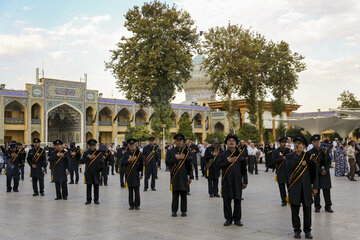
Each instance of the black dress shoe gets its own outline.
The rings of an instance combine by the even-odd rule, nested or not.
[[[45,196],[45,194],[43,193],[40,194],[41,196]]]
[[[78,184],[78,182],[75,182],[75,184]]]
[[[85,205],[87,205],[91,204],[91,201],[87,201],[86,200]]]
[[[125,188],[125,186],[121,186],[121,188]]]
[[[295,232],[294,234],[294,238],[299,239],[301,238],[300,232]]]
[[[242,222],[239,220],[237,221],[235,221],[235,225],[239,226],[243,226]]]
[[[38,193],[34,193],[33,196],[38,196],[40,194]]]
[[[147,191],[147,188],[144,188],[144,191]]]
[[[187,195],[191,195],[189,191],[187,194]]]
[[[281,206],[283,207],[288,205],[287,204],[286,202],[282,202]]]
[[[100,204],[99,201],[94,201],[95,204],[99,205]]]
[[[173,212],[172,215],[172,217],[177,217],[177,213],[175,212]]]
[[[187,215],[187,213],[186,212],[182,212],[181,215],[181,217],[186,217]]]
[[[7,190],[6,192],[11,192],[11,190]]]
[[[140,210],[140,207],[135,207],[135,210]]]
[[[224,224],[224,226],[230,226],[232,223],[232,221],[230,220],[226,220]]]
[[[104,184],[104,186],[108,186],[108,184]]]
[[[325,208],[325,211],[331,213],[333,213],[333,210],[330,208]]]
[[[62,198],[55,198],[55,200],[60,200]]]
[[[74,184],[74,182],[72,181],[70,182],[68,183],[70,184]]]
[[[311,233],[312,232],[305,232],[305,238],[308,239],[313,239],[313,237]]]
[[[133,210],[135,208],[133,207],[129,207],[129,210]]]
[[[214,196],[219,198],[221,196],[219,194],[215,194]]]
[[[153,190],[152,188],[152,191],[156,191],[155,187]]]
[[[15,192],[19,192],[18,189],[14,189],[13,191]]]
[[[320,208],[315,208],[315,212],[317,213],[320,212]]]
[[[67,200],[67,197],[63,197],[63,200]]]
[[[197,175],[196,178],[197,181],[199,179]]]
[[[208,196],[211,198],[212,198],[215,196],[213,195]]]

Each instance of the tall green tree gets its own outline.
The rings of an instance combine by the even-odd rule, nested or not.
[[[165,3],[156,0],[152,2],[144,3],[141,7],[135,6],[126,13],[125,18],[125,27],[131,33],[129,37],[122,37],[116,49],[110,51],[112,55],[110,61],[106,63],[106,69],[110,70],[116,79],[117,88],[126,94],[126,98],[135,102],[143,106],[152,106],[157,113],[169,112],[171,108],[170,102],[174,99],[175,93],[182,90],[183,84],[190,79],[190,73],[192,69],[192,58],[194,50],[198,48],[198,41],[199,37],[194,26],[194,22],[191,18],[189,13],[183,10],[178,10],[174,5],[171,7]],[[168,114],[162,114],[162,117],[158,117],[159,125],[164,127],[165,125],[167,132],[171,126],[170,118]],[[155,127],[154,133],[160,137],[162,131]]]
[[[135,127],[130,127],[126,130],[125,134],[125,138],[127,139],[132,138],[136,139],[139,143],[146,141],[150,136],[150,131],[144,126],[140,125]]]
[[[276,129],[276,136],[278,140],[281,136],[282,137],[286,136],[286,127],[284,123],[283,122],[279,122],[279,123]]]
[[[195,139],[195,136],[193,132],[192,125],[191,121],[184,115],[180,117],[178,125],[179,125],[178,133],[182,133],[185,137],[186,139],[191,138]]]
[[[225,134],[221,132],[217,132],[209,134],[205,140],[207,140],[205,141],[211,144],[212,140],[217,139],[219,144],[223,144],[225,139]]]
[[[337,99],[337,100],[341,102],[341,105],[337,108],[341,109],[345,109],[360,108],[360,104],[356,97],[354,93],[352,93],[348,90],[344,90]]]
[[[298,73],[306,69],[306,65],[302,61],[304,57],[291,51],[288,44],[283,41],[276,43],[266,40],[264,36],[259,33],[250,30],[238,25],[231,25],[230,23],[225,27],[221,27],[211,28],[205,35],[203,47],[205,58],[203,62],[203,67],[210,80],[209,81],[212,86],[214,92],[221,97],[227,102],[227,110],[229,113],[229,122],[232,122],[231,118],[233,110],[232,100],[235,96],[247,99],[249,117],[252,124],[256,126],[257,130],[263,132],[263,121],[262,117],[264,105],[265,97],[271,95],[273,96],[273,110],[276,115],[282,113],[285,107],[285,101],[293,101],[292,95],[298,84]]]
[[[237,133],[239,138],[246,141],[247,140],[249,139],[256,143],[256,142],[260,142],[260,134],[256,127],[254,125],[247,123],[245,123],[238,131]]]
[[[159,137],[161,140],[163,137],[163,128],[165,128],[165,138],[168,138],[170,135],[170,131],[168,127],[166,126],[170,126],[172,125],[172,121],[171,117],[172,113],[172,109],[170,108],[162,108],[158,106],[156,106],[152,109],[154,109],[153,117],[152,118],[150,122],[151,122],[151,128],[155,135]]]

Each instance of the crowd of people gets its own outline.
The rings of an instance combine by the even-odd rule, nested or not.
[[[302,134],[293,138],[285,137],[279,138],[276,143],[254,143],[249,140],[239,140],[235,134],[227,135],[223,144],[219,144],[218,139],[214,139],[210,142],[196,143],[193,138],[185,139],[184,135],[180,133],[175,135],[173,143],[166,143],[165,150],[166,171],[170,172],[170,189],[172,193],[172,199],[171,208],[173,217],[177,217],[179,205],[179,198],[181,198],[180,208],[182,217],[187,216],[187,197],[190,193],[190,185],[193,179],[199,180],[199,174],[207,179],[209,198],[223,197],[224,226],[228,226],[233,223],[238,226],[242,226],[241,217],[241,210],[242,190],[246,188],[248,183],[248,174],[259,174],[258,164],[265,163],[267,173],[271,168],[276,174],[275,180],[279,187],[281,206],[291,205],[292,217],[295,238],[300,238],[300,229],[299,208],[302,204],[304,215],[304,230],[306,238],[312,238],[311,231],[311,205],[315,201],[315,212],[320,212],[321,207],[319,191],[322,190],[325,202],[325,211],[333,214],[330,191],[331,187],[330,169],[335,161],[335,176],[346,176],[352,181],[356,181],[355,174],[360,174],[356,164],[360,167],[360,148],[359,143],[349,139],[346,144],[336,139],[332,141],[326,139],[320,142],[320,135],[315,134],[310,138],[310,145]],[[41,139],[35,138],[28,152],[25,145],[14,141],[0,150],[1,170],[5,169],[7,192],[18,192],[20,179],[24,180],[24,168],[26,164],[30,167],[30,175],[33,186],[34,196],[44,196],[44,175],[49,173],[56,190],[56,200],[68,200],[68,184],[78,184],[80,179],[79,172],[84,172],[84,182],[86,186],[86,200],[85,205],[91,204],[92,200],[99,205],[99,185],[107,186],[108,175],[118,173],[120,177],[120,187],[128,189],[129,210],[140,210],[140,191],[141,181],[144,177],[144,191],[151,190],[156,191],[157,170],[161,167],[161,150],[154,137],[150,137],[146,146],[137,143],[136,139],[131,138],[115,148],[113,144],[106,145],[98,144],[96,140],[92,139],[87,142],[88,149],[83,150],[73,142],[67,144],[59,140],[54,141],[52,147],[40,148]],[[68,174],[71,178],[68,183]]]

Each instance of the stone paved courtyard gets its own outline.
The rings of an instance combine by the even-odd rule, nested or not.
[[[191,184],[191,195],[188,199],[188,217],[184,218],[180,217],[172,218],[170,209],[171,195],[169,188],[169,173],[160,169],[156,192],[143,192],[141,186],[141,211],[128,211],[128,190],[119,188],[119,175],[109,177],[109,186],[100,187],[100,205],[84,205],[85,199],[85,186],[82,181],[83,177],[81,173],[81,185],[69,185],[69,200],[54,201],[55,195],[55,186],[49,182],[49,173],[46,177],[45,184],[45,197],[32,197],[32,187],[29,177],[20,182],[19,193],[6,193],[6,181],[4,175],[0,175],[1,186],[0,199],[0,239],[8,239],[15,240],[34,239],[38,240],[47,239],[57,240],[68,239],[119,239],[124,240],[149,239],[219,239],[223,240],[232,239],[292,239],[291,213],[289,207],[280,207],[279,193],[277,185],[274,181],[274,173],[265,173],[262,164],[260,175],[249,175],[249,184],[244,194],[244,200],[242,204],[242,214],[243,227],[231,226],[226,228],[222,225],[224,221],[222,207],[222,200],[218,198],[209,199],[207,192],[207,183],[205,179],[201,178]],[[360,229],[358,225],[360,216],[360,182],[349,182],[345,177],[339,178],[332,177],[333,184],[332,195],[334,214],[324,212],[313,214],[313,231],[314,239],[360,239]],[[28,176],[28,166],[26,166],[26,176]]]

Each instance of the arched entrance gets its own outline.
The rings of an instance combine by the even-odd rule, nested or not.
[[[219,122],[217,122],[214,126],[214,132],[224,133],[224,129],[225,129],[223,124]]]
[[[40,133],[36,131],[35,131],[31,133],[31,141],[32,143],[35,138],[40,138]]]
[[[72,106],[66,103],[57,106],[47,111],[46,118],[47,119],[46,124],[46,138],[49,143],[57,139],[59,139],[67,143],[72,142],[72,141],[82,145],[83,141],[82,137],[84,133],[83,132],[83,114],[78,110]]]
[[[26,114],[26,107],[18,101],[14,100],[6,105],[4,109],[4,141],[8,143],[14,140],[19,142],[24,143],[25,137],[25,132],[26,128],[25,124]]]

